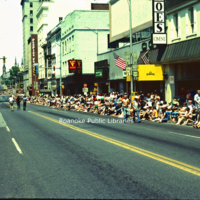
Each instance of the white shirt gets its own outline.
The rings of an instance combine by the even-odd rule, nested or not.
[[[14,101],[13,97],[9,97],[9,102],[13,102]]]
[[[191,112],[191,111],[196,107],[192,104],[187,106],[190,108],[190,114]]]
[[[197,93],[194,97],[194,101],[198,101],[196,102],[200,103],[200,95],[198,94]]]

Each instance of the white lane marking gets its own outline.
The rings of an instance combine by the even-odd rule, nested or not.
[[[12,140],[17,150],[20,154],[23,154],[19,146],[13,137]]]
[[[173,132],[168,132],[170,133],[179,135],[184,136],[196,138],[200,139],[200,137],[199,137],[188,135],[181,134]]]
[[[7,131],[10,132],[10,130],[8,126],[6,126]]]

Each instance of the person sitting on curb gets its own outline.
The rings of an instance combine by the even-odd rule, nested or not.
[[[181,115],[179,117],[178,122],[174,125],[182,125],[180,124],[184,121],[187,121],[187,117],[188,119],[190,112],[189,114],[190,110],[189,108],[186,108],[185,112],[181,111]]]
[[[160,123],[165,122],[167,122],[169,119],[169,115],[166,111],[166,108],[162,108],[162,112],[160,113],[162,113],[161,117],[159,121]]]

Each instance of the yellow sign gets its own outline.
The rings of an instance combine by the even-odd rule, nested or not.
[[[163,69],[164,69],[162,65],[138,65],[138,70],[139,74],[138,81],[162,81],[164,80],[163,73]]]
[[[97,90],[97,88],[94,88],[95,93]]]
[[[136,92],[132,92],[131,95],[131,102],[133,103],[135,96],[139,93]]]
[[[63,90],[65,88],[63,84],[62,87]]]
[[[94,83],[94,86],[97,86],[97,83]]]
[[[129,71],[127,72],[126,73],[126,82],[130,82],[131,80],[131,75],[130,77],[131,72]]]

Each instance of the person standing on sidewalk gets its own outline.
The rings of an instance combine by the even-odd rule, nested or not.
[[[140,104],[138,100],[138,96],[135,96],[135,99],[133,103],[133,121],[135,124],[135,113],[137,113],[137,120],[139,124],[141,121],[140,117],[139,116],[139,108]]]
[[[14,111],[13,107],[14,101],[13,97],[11,96],[13,95],[10,95],[9,100],[10,106],[10,110],[13,111]]]
[[[17,99],[16,100],[18,108],[17,108],[19,111],[20,107],[20,99],[19,95],[17,95]]]
[[[27,102],[26,94],[23,99],[23,109],[25,112],[26,108],[26,100]]]
[[[123,110],[124,116],[124,123],[127,122],[127,118],[129,113],[128,107],[129,103],[130,103],[128,98],[127,97],[127,92],[126,94],[125,92],[124,97],[122,101]]]
[[[198,111],[200,108],[200,90],[197,90],[197,93],[194,97],[195,106],[197,109]]]

